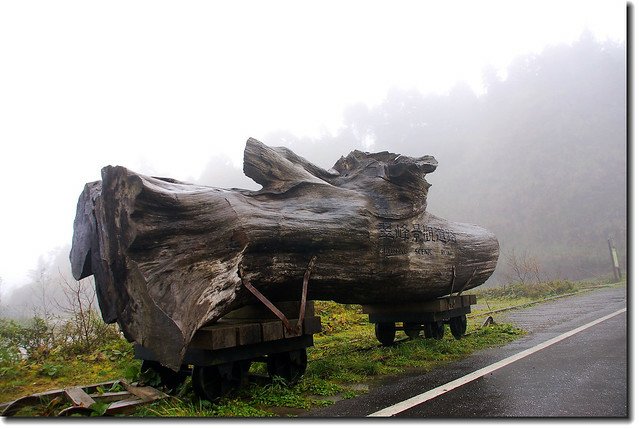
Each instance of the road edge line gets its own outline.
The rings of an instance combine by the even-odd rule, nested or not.
[[[366,417],[390,417],[400,413],[470,382],[519,360],[587,329],[609,319],[627,311],[627,307],[602,317],[551,339],[480,369],[435,388],[380,410],[369,415]]]

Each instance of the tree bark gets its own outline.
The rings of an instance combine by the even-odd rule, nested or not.
[[[264,187],[259,191],[214,188],[137,174],[123,167],[104,167],[101,181],[86,184],[78,202],[70,260],[76,280],[94,274],[102,316],[107,323],[118,322],[126,337],[152,350],[163,365],[178,369],[192,336],[199,328],[256,299],[244,288],[239,272],[273,302],[300,298],[303,277],[311,257],[317,257],[309,282],[309,298],[362,304],[424,301],[483,284],[494,271],[500,250],[495,236],[479,226],[449,222],[425,211],[429,185],[423,176],[435,170],[437,163],[433,157],[412,158],[386,152],[370,153],[355,151],[339,160],[331,170],[319,168],[285,148],[271,148],[249,138],[244,155],[244,173]]]

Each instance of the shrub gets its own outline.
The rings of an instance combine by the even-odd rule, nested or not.
[[[483,298],[503,299],[518,298],[526,298],[539,299],[547,297],[559,295],[576,291],[579,288],[572,282],[564,280],[557,280],[533,284],[529,283],[524,284],[522,283],[507,284],[500,287],[478,290],[477,295]]]
[[[77,355],[90,353],[120,338],[120,334],[116,325],[106,325],[96,311],[92,310],[81,315],[73,315],[62,324],[59,330],[61,352],[70,355]]]
[[[54,346],[55,338],[53,328],[43,319],[39,317],[34,317],[24,326],[17,323],[11,320],[0,320],[0,340],[7,349],[19,353],[18,349],[21,347],[25,349],[31,359],[38,360],[47,355],[50,349]]]

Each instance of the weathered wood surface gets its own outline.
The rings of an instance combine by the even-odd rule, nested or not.
[[[199,328],[244,305],[256,302],[243,286],[238,271],[272,301],[299,300],[304,273],[312,256],[318,257],[309,281],[309,298],[363,304],[424,301],[483,284],[495,268],[500,249],[495,236],[479,226],[450,222],[426,212],[428,184],[423,175],[434,171],[438,163],[430,156],[414,158],[386,152],[374,153],[355,151],[340,159],[330,171],[319,168],[285,148],[272,148],[250,138],[244,153],[244,173],[264,187],[260,191],[230,190],[189,184],[170,179],[145,176],[120,167],[103,167],[101,181],[88,183],[79,198],[70,260],[76,280],[94,274],[102,316],[106,322],[118,322],[127,338],[152,350],[164,365],[177,369],[190,340]]]

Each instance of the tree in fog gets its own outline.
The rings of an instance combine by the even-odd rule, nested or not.
[[[49,290],[51,289],[50,280],[51,282],[49,266],[42,256],[40,257],[37,266],[30,274],[32,281],[30,285],[30,290],[33,295],[32,312],[34,317],[38,317],[47,322],[51,321],[53,314],[51,310],[51,304],[49,296]]]

